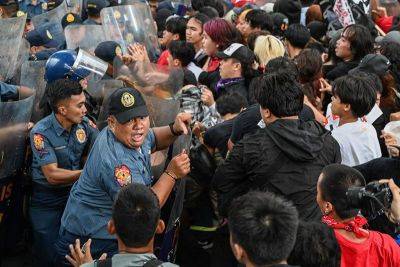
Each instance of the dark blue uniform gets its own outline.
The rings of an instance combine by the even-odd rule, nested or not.
[[[18,86],[8,84],[4,82],[0,81],[0,101],[7,102],[5,101],[12,100],[18,100],[19,95],[18,90]]]
[[[54,244],[58,235],[61,217],[68,197],[71,185],[53,185],[48,182],[42,171],[42,166],[54,163],[57,163],[59,168],[71,170],[77,170],[82,169],[82,157],[94,141],[99,131],[91,126],[89,120],[85,117],[82,123],[74,125],[69,132],[63,128],[56,118],[54,112],[37,123],[30,133],[31,144],[33,155],[32,168],[33,192],[31,201],[30,214],[34,236],[34,254],[39,260],[38,264],[41,266],[46,266],[46,260],[52,263],[54,256]]]
[[[109,257],[118,252],[116,237],[110,235],[107,231],[107,224],[112,215],[112,205],[117,194],[122,187],[130,183],[138,183],[151,186],[152,181],[150,155],[151,151],[155,149],[155,136],[151,128],[139,150],[128,148],[118,141],[112,131],[106,126],[99,135],[91,151],[85,166],[79,180],[73,186],[61,221],[60,236],[56,246],[59,259],[64,259],[65,255],[69,253],[68,245],[74,243],[75,239],[79,238],[83,244],[88,238],[92,239],[91,251],[94,258],[99,257],[102,253],[106,252]]]

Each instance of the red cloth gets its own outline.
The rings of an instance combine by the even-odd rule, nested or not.
[[[211,57],[211,58],[208,64],[207,68],[207,72],[212,72],[218,69],[219,68],[220,60],[219,58],[215,57]]]
[[[343,223],[345,222],[337,222],[332,216],[328,215],[324,215],[322,218],[322,222],[326,224],[331,228],[336,229],[343,229],[349,232],[353,232],[358,238],[364,237],[368,237],[368,233],[362,230],[362,227],[367,224],[367,220],[363,217],[357,215],[353,220]]]
[[[157,65],[166,66],[168,66],[168,57],[170,54],[168,50],[164,50],[166,51],[163,51],[159,58],[157,62]]]
[[[387,17],[383,17],[379,18],[374,22],[386,33],[388,33],[393,25],[393,16],[389,16]]]
[[[374,231],[369,231],[369,237],[363,243],[355,243],[347,239],[336,230],[335,231],[336,237],[341,249],[341,267],[376,267],[380,266],[391,267],[391,266],[396,267],[400,266],[400,247],[396,243],[393,238],[386,234],[384,234]]]

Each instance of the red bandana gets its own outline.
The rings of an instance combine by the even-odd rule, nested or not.
[[[220,59],[216,57],[211,57],[207,67],[207,72],[212,72],[218,69],[219,67]]]
[[[343,229],[349,232],[353,232],[358,238],[367,237],[368,237],[368,233],[362,231],[362,227],[368,223],[368,222],[364,217],[360,216],[357,215],[354,219],[348,222],[337,222],[335,219],[328,215],[324,215],[322,218],[322,222],[326,224],[331,228],[336,229]]]

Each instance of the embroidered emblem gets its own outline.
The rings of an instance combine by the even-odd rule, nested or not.
[[[70,23],[74,21],[75,19],[74,15],[72,14],[68,14],[66,18],[67,22]]]
[[[44,149],[44,139],[43,135],[39,134],[34,134],[33,143],[34,141],[34,146],[36,150],[41,151]]]
[[[125,165],[121,165],[117,167],[116,167],[114,171],[115,178],[119,184],[121,186],[125,186],[131,183],[131,172],[129,168]]]
[[[135,101],[135,99],[133,95],[127,92],[123,93],[123,94],[121,98],[121,102],[124,107],[130,107],[134,105]]]
[[[77,130],[76,133],[77,140],[82,144],[83,143],[86,141],[86,134],[84,130],[84,129],[81,128]]]

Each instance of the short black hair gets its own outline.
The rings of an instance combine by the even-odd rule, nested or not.
[[[306,26],[296,23],[297,24],[293,24],[289,25],[288,29],[285,31],[284,36],[289,43],[293,46],[301,49],[305,48],[311,37],[311,35]]]
[[[247,99],[241,94],[237,92],[229,92],[229,93],[221,95],[216,101],[216,108],[218,112],[221,116],[223,116],[229,113],[234,114],[236,114],[240,112],[242,108],[246,108],[248,105]]]
[[[137,248],[146,246],[154,236],[160,217],[160,207],[158,198],[153,191],[144,185],[136,183],[132,183],[120,190],[113,205],[112,218],[114,222],[117,234],[124,244],[129,247]]]
[[[272,16],[265,11],[261,9],[255,9],[248,12],[245,17],[245,21],[247,21],[252,28],[260,28],[260,30],[266,30],[270,32],[274,31],[273,30],[273,21]]]
[[[173,59],[178,59],[181,63],[183,67],[185,67],[190,64],[193,60],[195,56],[195,50],[193,44],[185,42],[186,41],[172,41],[168,46],[168,50],[170,53]]]
[[[55,81],[47,84],[46,87],[45,92],[47,100],[53,112],[57,113],[59,111],[58,110],[57,106],[60,101],[70,98],[74,95],[80,95],[83,91],[82,87],[79,82],[70,80],[68,79],[59,79]]]
[[[357,76],[362,77],[369,80],[369,81],[375,90],[376,93],[378,93],[382,94],[383,90],[383,86],[382,82],[380,78],[377,74],[371,72],[367,72],[359,70],[355,70],[351,72],[353,73],[352,74]]]
[[[296,208],[289,202],[284,199],[269,192],[250,192],[234,200],[231,205],[228,219],[229,229],[233,242],[240,245],[246,252],[250,261],[256,265],[265,265],[279,262],[287,259],[295,243],[298,224],[298,213]]]
[[[370,79],[362,75],[353,74],[349,74],[341,77],[335,80],[333,85],[333,89],[332,91],[333,95],[340,98],[341,103],[350,104],[352,114],[359,118],[364,116],[370,112],[375,104],[376,100],[376,92],[374,88],[374,84],[371,84]]]
[[[346,193],[349,188],[353,186],[365,186],[365,180],[362,174],[357,170],[351,167],[345,165],[337,164],[332,164],[323,168],[322,173],[322,179],[319,185],[320,192],[323,200],[331,203],[334,207],[336,214],[342,219],[348,219],[354,217],[358,214],[359,210],[355,208],[351,207],[347,199]]]
[[[340,267],[340,254],[341,256],[340,248],[336,239],[333,229],[320,222],[308,222],[300,221],[298,228],[296,242],[288,260],[288,264],[311,267]]]
[[[198,11],[202,14],[206,14],[205,15],[212,19],[214,18],[218,18],[219,17],[219,13],[218,12],[214,7],[209,6],[205,6],[203,7]]]
[[[192,16],[190,16],[188,20],[192,19],[192,18],[199,22],[202,26],[207,22],[212,19],[205,14],[201,13],[197,13]]]
[[[200,9],[206,6],[208,6],[212,7],[218,11],[219,17],[223,17],[224,15],[224,7],[220,0],[192,0],[191,3],[193,10],[198,11],[200,11]]]
[[[186,40],[186,27],[187,21],[185,18],[181,17],[170,17],[172,18],[168,18],[165,24],[165,30],[174,34],[178,34],[179,36],[179,40]]]
[[[345,35],[345,37],[350,43],[350,47],[352,55],[354,60],[361,60],[364,56],[368,54],[373,53],[373,45],[374,41],[372,36],[369,30],[364,26],[360,24],[354,24],[346,27],[343,31],[342,36]]]
[[[291,59],[287,57],[278,57],[273,59],[272,59],[268,62],[266,66],[266,70],[267,72],[280,71],[285,73],[289,73],[293,78],[297,80],[298,78],[299,72],[297,67],[294,61]]]
[[[302,91],[301,86],[289,73],[285,73],[277,70],[276,72],[266,73],[262,76],[256,79],[255,83],[252,83],[255,93],[255,97],[257,101],[263,109],[269,109],[274,116],[279,117],[298,116],[303,107],[304,95]]]

